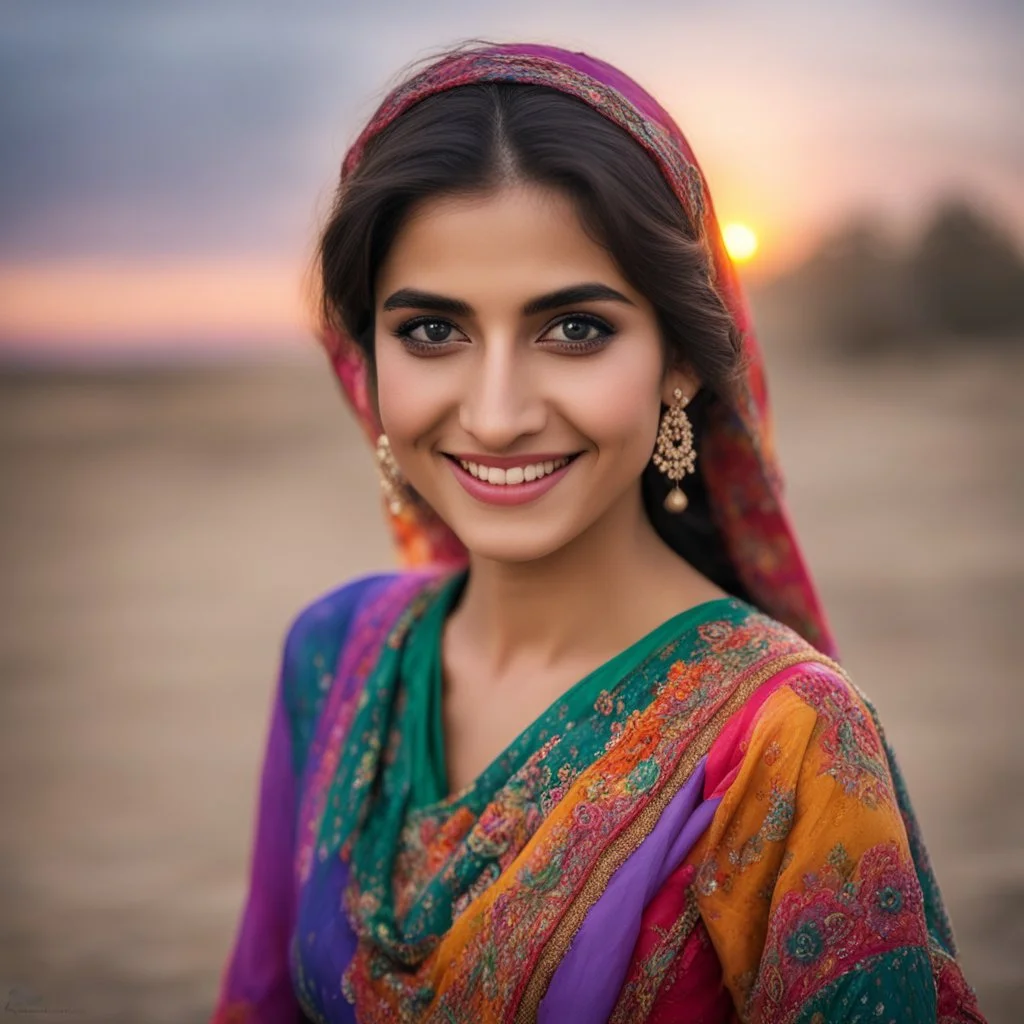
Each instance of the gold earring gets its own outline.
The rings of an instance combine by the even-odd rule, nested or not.
[[[665,509],[673,513],[681,513],[687,508],[688,500],[678,483],[686,474],[694,472],[696,455],[691,424],[685,412],[689,399],[684,396],[681,389],[676,388],[672,394],[676,402],[665,411],[660,423],[653,460],[654,464],[674,485],[664,501]]]
[[[376,456],[381,486],[389,512],[394,515],[400,514],[404,506],[403,479],[399,468],[392,452],[389,439],[383,432],[377,439],[376,450]]]

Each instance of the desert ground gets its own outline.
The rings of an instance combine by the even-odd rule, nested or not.
[[[76,1019],[132,1024],[198,1024],[208,1018],[243,896],[257,775],[280,644],[292,615],[312,597],[356,574],[392,564],[369,450],[344,410],[326,368],[310,352],[279,363],[162,369],[8,372],[0,375],[0,702],[0,1004],[42,1022]],[[876,702],[904,767],[961,946],[963,964],[993,1024],[1024,1021],[1024,697],[1017,644],[1024,633],[1024,548],[1019,537],[1024,490],[1020,392],[1024,355],[963,347],[954,352],[851,364],[796,352],[768,351],[778,438],[794,514],[852,675]]]

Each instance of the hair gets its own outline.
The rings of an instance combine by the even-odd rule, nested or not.
[[[320,240],[317,256],[324,324],[349,336],[364,354],[375,389],[374,326],[376,277],[400,228],[415,204],[432,197],[490,193],[506,185],[529,184],[555,189],[570,197],[588,234],[608,250],[626,279],[653,305],[659,324],[667,366],[683,369],[698,377],[702,389],[689,409],[698,445],[709,400],[731,398],[741,369],[741,336],[713,282],[710,256],[699,224],[694,224],[653,159],[627,132],[579,99],[544,86],[507,83],[482,83],[455,87],[422,99],[369,141],[357,168],[341,183]],[[684,515],[690,541],[671,540],[677,552],[734,594],[740,589],[719,544],[708,544],[710,521],[706,490],[699,472],[686,483],[691,506]],[[667,488],[649,465],[642,487],[650,518],[664,537],[667,526],[658,498]]]

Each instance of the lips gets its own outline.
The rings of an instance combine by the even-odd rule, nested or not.
[[[553,488],[567,473],[580,452],[571,455],[539,454],[535,456],[505,457],[477,456],[466,454],[446,455],[446,459],[456,479],[471,496],[487,504],[506,506],[522,504],[535,500]]]

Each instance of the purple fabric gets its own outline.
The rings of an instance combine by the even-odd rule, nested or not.
[[[332,663],[347,640],[350,624],[363,599],[389,583],[392,574],[362,578],[323,596],[304,610],[293,623],[285,643],[281,670],[273,699],[263,764],[250,867],[249,889],[230,958],[225,969],[213,1021],[217,1024],[243,1020],[248,1024],[295,1024],[306,1021],[296,998],[290,966],[290,947],[297,925],[295,862],[299,785],[296,773],[305,753],[296,743],[295,718],[308,713],[304,691],[317,677],[317,662]],[[317,910],[328,917],[329,942],[338,944],[334,952],[342,970],[352,956],[356,941],[337,903]],[[331,879],[338,893],[344,886],[346,869],[337,858],[340,877]],[[332,1020],[353,1021],[350,1008],[342,1008]]]
[[[642,915],[646,905],[684,859],[709,824],[722,798],[703,799],[706,757],[700,761],[687,782],[672,799],[645,840],[612,877],[603,895],[587,914],[570,947],[558,967],[538,1010],[538,1024],[561,1024],[566,1021],[602,1022],[609,1017],[619,996],[640,931]]]
[[[289,723],[280,686],[276,690],[262,774],[248,897],[223,986],[222,1010],[225,1014],[232,1003],[244,1003],[248,1011],[247,1021],[286,1024],[304,1021],[295,998],[288,966],[288,946],[294,923],[294,897],[291,853],[294,844],[296,791]]]
[[[319,870],[323,873],[315,893],[308,888],[304,891],[298,914],[300,927],[299,934],[303,943],[301,959],[305,984],[315,988],[312,998],[323,1019],[331,1024],[356,1024],[355,1008],[345,999],[339,983],[356,953],[358,940],[343,909],[344,893],[348,885],[349,865],[335,854]]]

